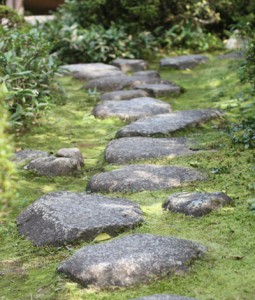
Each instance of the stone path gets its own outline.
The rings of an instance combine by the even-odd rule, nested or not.
[[[38,246],[45,245],[52,245],[56,246],[66,244],[80,239],[86,241],[91,241],[97,236],[102,233],[106,233],[111,236],[115,236],[120,232],[134,227],[142,222],[142,212],[137,204],[125,199],[117,198],[119,199],[105,197],[96,195],[89,195],[85,193],[78,193],[62,191],[60,192],[53,192],[45,195],[26,208],[17,218],[17,222],[19,233],[25,236],[28,240],[32,240],[34,244]]]
[[[121,119],[129,121],[134,121],[143,118],[147,116],[151,116],[159,114],[169,113],[172,110],[170,105],[160,100],[154,98],[146,97],[142,97],[140,98],[136,98],[128,100],[118,100],[104,101],[99,104],[95,107],[93,111],[93,115],[98,118],[102,118],[103,119],[109,117],[118,117]]]
[[[161,79],[158,71],[148,70],[147,62],[140,60],[116,59],[111,65],[101,64],[82,64],[63,66],[63,68],[70,70],[75,78],[87,81],[83,88],[106,92],[100,98],[101,102],[95,108],[93,113],[96,117],[103,118],[110,116],[117,116],[126,120],[142,118],[120,129],[116,135],[120,139],[111,141],[106,148],[105,157],[107,162],[118,164],[128,163],[137,160],[194,154],[196,149],[187,138],[150,138],[155,135],[167,135],[182,129],[224,116],[222,112],[216,109],[201,109],[170,112],[172,106],[157,99],[148,98],[148,95],[155,97],[166,96],[171,100],[171,95],[178,95],[182,89],[171,81]],[[58,267],[58,271],[69,275],[71,279],[86,287],[91,284],[101,287],[116,286],[127,286],[146,282],[186,271],[193,261],[200,258],[205,252],[206,248],[191,241],[168,236],[164,237],[147,234],[131,234],[102,244],[85,246]],[[79,240],[91,241],[101,234],[116,236],[120,232],[130,229],[142,223],[142,212],[139,206],[133,202],[122,198],[111,198],[94,194],[61,191],[46,194],[24,210],[17,218],[19,232],[36,245],[61,245]],[[207,175],[196,169],[178,166],[168,166],[142,164],[124,166],[117,170],[95,174],[90,180],[86,189],[89,193],[106,192],[132,192],[168,189],[187,185],[188,183],[207,179]],[[15,154],[16,162],[28,162],[26,169],[36,170],[39,174],[50,176],[69,175],[83,167],[83,158],[77,149],[67,148],[58,150],[56,156],[40,151],[25,150]],[[221,192],[207,193],[183,193],[171,194],[164,204],[164,209],[197,217],[208,213],[232,202],[231,198]],[[203,54],[162,59],[160,63],[160,67],[183,69],[193,67],[208,60]],[[174,295],[163,294],[147,296],[138,299],[187,300],[192,298]],[[134,73],[127,76],[123,73]],[[143,117],[155,114],[157,116]]]
[[[110,163],[120,164],[127,163],[138,160],[167,157],[172,158],[177,156],[188,155],[199,153],[195,150],[197,146],[186,138],[161,138],[139,137],[128,137],[126,138],[121,138],[116,140],[112,140],[107,146],[105,152],[105,160]]]
[[[164,237],[145,234],[133,234],[103,244],[87,246],[79,250],[70,258],[58,267],[58,271],[62,272],[68,275],[75,281],[86,287],[91,284],[102,287],[115,286],[127,286],[157,279],[165,276],[187,271],[191,262],[201,257],[206,250],[206,248],[193,242],[172,237]]]

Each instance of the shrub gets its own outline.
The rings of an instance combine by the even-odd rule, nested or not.
[[[3,26],[7,28],[20,28],[26,26],[26,23],[23,17],[19,16],[15,11],[8,7],[3,5],[0,5],[0,26]],[[0,4],[3,4],[1,1]]]
[[[53,80],[58,68],[54,57],[50,55],[51,47],[50,43],[45,40],[42,33],[35,29],[30,29],[23,32],[18,29],[6,30],[2,28],[3,33],[0,42],[1,63],[0,68],[0,83],[6,92],[5,99],[11,114],[10,117],[12,122],[19,126],[27,127],[31,123],[36,121],[41,114],[48,109],[53,101],[56,86]]]

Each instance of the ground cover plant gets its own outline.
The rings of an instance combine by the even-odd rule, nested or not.
[[[47,192],[59,190],[84,191],[89,178],[94,174],[106,170],[111,170],[118,167],[104,162],[103,152],[108,142],[113,139],[116,131],[125,123],[114,118],[102,120],[95,119],[90,113],[97,102],[97,93],[83,91],[82,87],[83,83],[66,76],[59,80],[66,87],[68,99],[65,104],[53,107],[46,119],[42,119],[39,126],[32,128],[30,132],[15,135],[15,144],[17,149],[28,148],[54,151],[62,147],[78,146],[85,157],[85,169],[74,177],[65,177],[47,178],[28,173],[19,168],[18,177],[16,183],[19,194],[17,198],[9,200],[2,216],[0,232],[1,236],[1,276],[0,289],[4,299],[130,299],[144,295],[159,293],[181,294],[199,299],[252,299],[254,295],[254,242],[255,216],[252,206],[254,195],[254,167],[255,159],[254,152],[250,147],[245,149],[244,144],[233,144],[226,128],[233,122],[238,123],[244,107],[252,103],[249,83],[240,83],[236,70],[238,63],[219,60],[212,57],[209,62],[192,70],[174,71],[160,71],[163,78],[172,80],[183,86],[187,90],[179,98],[169,97],[161,99],[171,104],[174,110],[213,107],[221,108],[227,114],[224,119],[174,134],[174,136],[188,136],[199,142],[201,149],[217,150],[187,157],[153,160],[148,163],[171,165],[191,166],[204,170],[209,176],[207,181],[168,191],[129,193],[112,195],[128,198],[140,204],[144,212],[146,222],[132,232],[171,235],[196,241],[208,247],[208,252],[202,260],[195,263],[188,274],[162,279],[152,283],[139,285],[132,287],[100,290],[93,287],[85,289],[56,272],[57,265],[86,243],[81,242],[77,244],[60,247],[33,247],[31,243],[18,236],[15,221],[16,216],[33,201]],[[233,205],[198,219],[162,211],[162,204],[168,195],[180,191],[225,191],[234,201]],[[150,67],[158,68],[157,60]],[[239,101],[241,91],[243,100]]]

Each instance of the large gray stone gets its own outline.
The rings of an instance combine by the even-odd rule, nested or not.
[[[39,175],[50,176],[65,176],[72,175],[79,170],[79,165],[77,164],[77,160],[72,158],[61,157],[49,156],[50,157],[42,158],[38,158],[34,160],[32,160],[29,164],[24,167],[25,170],[32,170],[39,174]]]
[[[133,73],[133,76],[144,76],[154,78],[160,78],[160,74],[157,71],[153,70],[148,70],[144,71],[141,71]]]
[[[193,298],[177,295],[163,294],[157,294],[155,295],[147,296],[139,298],[133,299],[134,300],[195,300],[197,299]]]
[[[143,76],[130,76],[125,75],[121,76],[116,76],[104,77],[96,79],[91,80],[83,87],[86,89],[96,89],[100,91],[113,91],[127,89],[132,89],[135,85],[142,84],[159,84],[157,83],[164,84],[171,84],[171,82],[169,81],[158,78],[154,78]]]
[[[199,217],[209,213],[231,203],[232,199],[225,194],[221,192],[206,193],[190,192],[183,192],[171,195],[170,195],[166,201],[163,205],[164,209],[170,210],[177,213],[182,213],[196,217]]]
[[[15,153],[14,156],[13,160],[16,162],[21,164],[28,163],[28,162],[37,158],[44,158],[49,156],[50,155],[46,152],[40,150],[36,150],[27,149],[23,150],[22,150]]]
[[[78,148],[61,148],[63,149],[59,149],[56,154],[57,157],[63,157],[75,159],[77,162],[78,168],[80,168],[84,166],[84,161],[83,156],[81,152]]]
[[[146,190],[160,190],[178,187],[190,182],[200,180],[205,180],[207,176],[199,171],[192,168],[185,167],[171,166],[147,165],[130,165],[119,169],[94,175],[91,179],[87,187],[87,191],[94,192],[136,192]]]
[[[32,25],[36,25],[37,23],[41,24],[52,21],[56,18],[55,17],[54,15],[34,15],[30,16],[24,16],[25,21],[30,24]]]
[[[23,235],[37,246],[46,245],[60,245],[69,243],[81,239],[85,241],[91,241],[97,236],[102,233],[106,233],[112,236],[116,236],[120,232],[132,228],[142,222],[142,212],[137,204],[125,199],[117,198],[119,199],[105,197],[96,195],[89,195],[85,193],[78,193],[62,191],[46,194],[24,210],[17,218],[17,222],[19,233]]]
[[[179,86],[168,84],[139,84],[134,86],[135,89],[140,89],[146,91],[150,96],[155,97],[165,96],[174,95],[178,95],[181,93],[181,89]]]
[[[234,51],[236,52],[231,52],[226,54],[220,55],[219,54],[218,59],[244,59],[245,55],[244,51]]]
[[[171,112],[171,106],[163,101],[157,99],[146,97],[140,97],[142,98],[137,98],[129,100],[113,101],[104,101],[100,103],[93,109],[93,113],[96,118],[118,117],[124,120],[132,121],[149,116],[167,113]]]
[[[146,97],[148,96],[148,93],[142,90],[119,90],[121,91],[116,91],[105,93],[102,95],[101,95],[100,99],[101,101],[120,100],[130,100],[135,98]]]
[[[160,60],[160,66],[163,67],[177,69],[183,69],[192,68],[199,64],[204,63],[207,61],[207,57],[203,55],[184,55],[186,56],[181,56],[165,58]]]
[[[196,125],[200,123],[208,121],[215,118],[219,118],[223,116],[222,112],[216,109],[202,109],[198,110],[192,110],[180,111],[174,112],[167,114],[158,115],[141,119],[135,122],[124,127],[117,132],[117,137],[142,136],[152,136],[157,134],[161,134],[166,135],[172,133],[190,126]]]
[[[201,257],[207,249],[205,247],[188,240],[178,239],[174,237],[164,237],[147,234],[135,234],[116,239],[112,241],[102,244],[87,246],[79,250],[70,258],[58,267],[58,271],[62,272],[70,276],[72,280],[79,283],[84,286],[93,285],[101,287],[116,286],[128,286],[146,282],[187,271],[190,264],[195,260]]]
[[[145,61],[141,59],[127,59],[119,58],[112,61],[112,65],[119,67],[123,72],[133,72],[146,70],[148,67],[148,63]]]
[[[101,63],[88,63],[86,64],[73,64],[61,66],[62,70],[67,70],[71,72],[74,78],[80,79],[87,80],[98,78],[106,76],[119,76],[124,75],[120,70],[120,69],[114,66]]]
[[[131,137],[123,138],[111,141],[107,146],[105,153],[105,158],[107,162],[112,163],[119,164],[128,163],[133,161],[140,160],[156,158],[169,157],[173,158],[177,156],[190,155],[198,152],[193,150],[192,149],[191,142],[184,138],[163,138]]]

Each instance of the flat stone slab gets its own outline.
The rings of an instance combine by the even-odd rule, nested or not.
[[[121,76],[112,76],[99,78],[91,80],[83,87],[86,89],[96,89],[100,91],[113,91],[127,89],[133,89],[133,87],[139,84],[171,84],[170,81],[165,80],[158,78],[153,78],[145,76],[130,76],[125,75]]]
[[[99,104],[95,107],[93,111],[93,115],[97,118],[117,117],[124,120],[132,121],[149,116],[167,113],[171,112],[171,106],[163,101],[157,99],[146,97],[140,97],[142,98],[137,98],[129,100],[114,101],[104,101]]]
[[[100,100],[102,101],[121,100],[130,100],[136,98],[144,97],[148,97],[148,93],[142,90],[119,90],[121,91],[116,91],[105,93],[102,96],[101,94]]]
[[[206,62],[208,58],[206,56],[202,55],[184,55],[186,56],[181,56],[165,58],[160,60],[160,66],[162,67],[176,69],[183,69],[192,68],[199,64],[204,63]]]
[[[120,286],[128,286],[136,284],[143,283],[187,271],[190,264],[195,260],[200,258],[206,251],[205,247],[188,240],[178,239],[174,237],[165,237],[146,234],[133,234],[102,244],[87,246],[79,250],[70,258],[58,267],[58,271],[67,274],[74,281],[79,283],[85,287],[92,284],[99,287]]]
[[[140,89],[146,91],[150,96],[155,97],[165,96],[174,95],[178,95],[181,93],[181,89],[179,86],[167,84],[139,84],[134,86],[135,89]]]
[[[142,76],[154,78],[160,78],[160,74],[157,71],[153,70],[148,70],[144,71],[141,71],[133,73],[133,76]]]
[[[24,163],[28,163],[28,162],[37,158],[44,158],[49,156],[50,155],[46,152],[39,150],[24,149],[24,150],[19,151],[14,154],[14,156],[13,160],[18,163],[22,164]]]
[[[135,122],[124,127],[117,132],[116,136],[119,137],[142,136],[152,136],[158,134],[169,134],[185,128],[191,126],[197,125],[203,122],[209,121],[209,120],[222,117],[223,113],[216,109],[202,109],[198,110],[188,110],[173,112],[172,113],[159,115],[141,119]]]
[[[25,21],[30,24],[32,25],[36,25],[37,23],[41,24],[52,21],[55,19],[55,16],[51,15],[35,15],[31,16],[24,16]]]
[[[124,75],[119,68],[116,67],[111,65],[100,63],[89,63],[85,64],[76,64],[64,65],[60,67],[71,72],[74,78],[80,79],[87,80],[104,77],[105,76],[119,76]]]
[[[218,59],[244,59],[245,55],[243,51],[234,51],[236,52],[231,52],[226,54],[220,55],[219,54]]]
[[[89,195],[85,193],[77,193],[64,191],[48,193],[37,200],[23,211],[17,218],[17,222],[19,233],[23,235],[37,246],[48,245],[54,245],[54,246],[66,244],[78,240],[91,241],[97,236],[102,233],[106,233],[111,236],[115,236],[119,233],[132,228],[139,224],[143,221],[141,216],[142,214],[139,205],[125,199],[117,198],[111,198],[95,195]]]
[[[141,160],[166,157],[173,158],[177,156],[190,155],[198,152],[191,149],[191,143],[185,138],[161,138],[139,137],[128,137],[126,138],[121,138],[116,140],[112,140],[107,146],[105,153],[105,160],[110,163],[119,164],[127,163],[138,160]]]
[[[141,59],[128,59],[118,58],[113,61],[112,62],[111,64],[118,67],[124,72],[133,72],[146,70],[148,67],[148,63],[145,61]]]
[[[202,180],[206,180],[206,175],[195,169],[186,167],[170,166],[148,165],[130,165],[119,169],[108,172],[100,173],[93,176],[87,186],[87,191],[94,192],[136,192],[146,190],[159,190],[168,189],[181,186],[193,181]]]
[[[231,203],[233,200],[225,194],[221,192],[206,193],[190,192],[184,192],[175,194],[169,196],[163,206],[165,210],[170,210],[177,213],[182,213],[196,217],[199,217],[209,213]]]
[[[31,170],[39,174],[39,175],[50,176],[65,176],[72,175],[77,172],[80,168],[80,165],[78,164],[76,159],[64,157],[55,157],[54,155],[44,158],[38,158],[29,162],[30,163],[23,168],[26,170]]]
[[[133,299],[134,300],[195,300],[197,299],[193,298],[177,295],[163,294],[157,294],[155,295],[147,296],[139,298]]]

